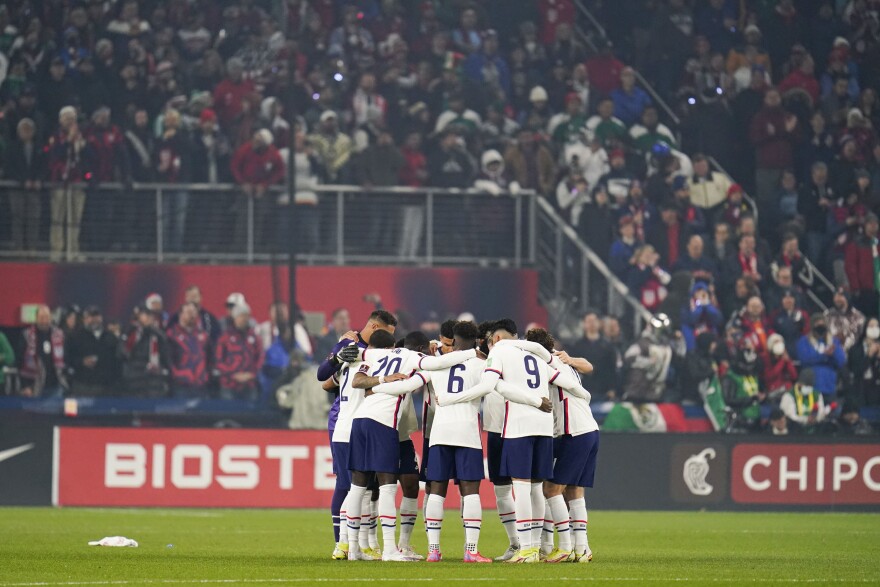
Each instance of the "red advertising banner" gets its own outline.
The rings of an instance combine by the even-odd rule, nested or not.
[[[63,428],[56,428],[53,485],[53,503],[63,506],[254,507],[281,508],[329,508],[335,482],[331,452],[326,431],[308,431],[213,429]],[[494,494],[487,480],[482,488],[483,507],[494,508]],[[459,499],[458,492],[450,487],[446,507],[457,508]],[[421,435],[414,435],[417,452],[421,447]]]
[[[731,496],[735,502],[754,504],[819,504],[828,505],[841,504],[880,505],[880,445],[856,444],[741,444],[732,448],[731,469]]]

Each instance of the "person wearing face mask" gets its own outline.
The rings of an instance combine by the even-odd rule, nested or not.
[[[880,405],[880,321],[876,318],[869,319],[862,338],[850,351],[848,365],[854,379],[852,387],[847,395],[850,402],[859,406],[866,405]]]
[[[110,395],[120,375],[120,368],[117,352],[118,340],[116,336],[105,328],[102,312],[97,306],[90,306],[83,314],[83,327],[72,334],[67,342],[66,353],[70,376],[71,390],[73,395],[81,397],[92,397]]]
[[[801,364],[801,368],[811,368],[815,376],[815,389],[824,396],[832,397],[836,391],[838,372],[846,363],[846,356],[841,343],[830,334],[827,320],[823,314],[817,313],[811,317],[811,332],[801,337],[796,346],[797,357]]]
[[[767,426],[765,428],[765,432],[775,436],[781,436],[796,435],[802,433],[803,429],[800,425],[788,419],[783,411],[778,408],[774,408],[771,412],[769,417]]]
[[[771,398],[777,397],[794,386],[797,376],[797,371],[787,351],[785,342],[781,334],[773,334],[768,339],[768,350],[763,359],[764,366],[763,375],[763,387]]]
[[[798,378],[797,384],[783,395],[780,401],[780,408],[785,414],[787,419],[800,425],[808,432],[815,430],[816,425],[825,419],[826,412],[823,395],[815,389],[814,383],[817,379],[815,371],[809,368],[802,370]]]
[[[835,292],[833,299],[833,307],[824,311],[831,334],[842,342],[845,351],[849,352],[855,344],[865,325],[865,315],[850,304],[850,294],[843,288],[838,288]]]
[[[762,370],[760,357],[749,338],[743,338],[737,346],[738,347],[731,358],[730,365],[721,383],[722,394],[726,405],[734,410],[734,415],[728,425],[738,422],[738,428],[754,430],[760,422],[760,404],[766,397],[760,387],[758,376]]]
[[[808,333],[810,329],[809,317],[806,311],[798,306],[795,291],[788,289],[782,292],[778,310],[773,313],[770,325],[773,331],[782,336],[788,354],[796,354],[796,345],[801,336]]]

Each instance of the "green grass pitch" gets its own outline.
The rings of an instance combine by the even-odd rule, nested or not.
[[[636,512],[590,511],[589,539],[596,558],[591,564],[467,565],[460,563],[463,535],[457,512],[447,512],[443,536],[444,561],[438,564],[330,561],[332,542],[328,512],[315,510],[212,510],[0,508],[0,587],[87,585],[220,585],[224,584],[275,585],[341,584],[536,585],[574,584],[580,582],[604,584],[664,583],[711,584],[789,584],[798,582],[846,584],[880,583],[880,514],[780,514]],[[494,511],[485,511],[480,551],[493,558],[504,550],[507,541]],[[138,549],[89,547],[86,542],[111,535],[125,535],[141,542]],[[424,554],[426,543],[421,518],[414,534],[414,545]]]

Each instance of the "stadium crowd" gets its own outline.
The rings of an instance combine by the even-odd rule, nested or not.
[[[817,420],[819,397],[830,406],[838,397],[847,408],[880,403],[880,327],[878,323],[880,146],[875,133],[880,114],[880,24],[877,2],[862,0],[816,2],[704,0],[599,2],[593,7],[609,34],[592,53],[575,33],[576,11],[572,0],[521,2],[287,0],[284,5],[250,0],[233,1],[0,3],[0,65],[4,178],[18,182],[6,195],[14,250],[40,249],[46,223],[51,251],[62,250],[64,225],[71,227],[73,246],[92,247],[99,251],[138,232],[155,207],[126,190],[89,208],[90,190],[71,187],[72,206],[65,206],[63,184],[155,181],[182,186],[165,192],[164,232],[172,251],[188,240],[211,246],[243,239],[242,206],[252,197],[260,223],[271,215],[267,186],[283,181],[286,149],[294,148],[300,181],[385,186],[473,187],[498,195],[530,188],[549,198],[645,307],[671,320],[632,344],[613,340],[615,319],[589,313],[584,319],[583,354],[601,352],[617,369],[599,371],[587,385],[598,396],[620,399],[702,401],[699,389],[716,377],[733,403],[744,396],[770,402],[792,396],[797,418]],[[219,195],[208,210],[194,208],[183,185],[187,182],[237,182],[241,194]],[[837,287],[823,312],[807,294],[818,284],[808,257]],[[670,348],[669,368],[654,373],[644,366],[654,347]],[[653,83],[680,123],[638,83],[633,66]],[[305,189],[293,200],[307,214],[319,197]],[[206,319],[191,316],[198,308],[180,312],[185,324]],[[226,387],[237,390],[249,382],[226,377]],[[712,166],[713,158],[731,172],[739,184]],[[292,106],[297,114],[292,128],[285,111]],[[203,334],[216,342],[220,328]]]

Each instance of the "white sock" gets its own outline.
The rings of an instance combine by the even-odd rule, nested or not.
[[[545,499],[545,513],[543,521],[543,531],[541,537],[541,550],[544,554],[548,554],[553,550],[554,544],[554,526],[553,521],[550,517],[550,506],[548,500]]]
[[[396,532],[397,518],[396,497],[398,486],[395,482],[394,484],[380,485],[379,490],[378,510],[379,520],[382,529],[383,541],[382,546],[383,554],[388,554],[394,552],[396,543]]]
[[[560,550],[567,551],[572,551],[571,530],[570,521],[568,508],[562,495],[558,495],[549,499],[547,502],[549,506],[546,517],[551,516],[558,536]]]
[[[429,552],[440,551],[440,539],[442,523],[444,512],[445,497],[431,493],[426,500],[425,507],[425,520],[428,538]]]
[[[411,498],[403,497],[400,506],[400,533],[399,548],[404,549],[409,547],[412,533],[417,519],[418,509],[418,502],[417,498]]]
[[[516,528],[519,538],[520,548],[524,550],[532,547],[532,541],[531,530],[533,515],[533,502],[531,494],[532,489],[532,485],[530,481],[513,480],[512,484],[514,493],[514,509],[516,516]]]
[[[345,508],[345,501],[344,501],[340,510],[339,521],[338,523],[340,531],[339,538],[339,544],[346,543],[348,542],[347,538],[348,534],[347,525],[347,514]]]
[[[580,498],[569,501],[569,507],[571,523],[571,528],[574,540],[574,550],[578,553],[584,553],[588,549],[587,528],[587,511],[584,498]]]
[[[531,528],[531,541],[533,547],[540,547],[543,531],[543,526],[545,515],[545,500],[543,494],[543,483],[540,482],[531,484],[532,523]]]
[[[370,520],[368,538],[370,548],[377,550],[379,549],[379,543],[377,535],[378,517],[378,500],[370,500]]]
[[[360,530],[361,520],[362,498],[367,488],[353,484],[350,489],[345,503],[347,516],[348,541],[350,549],[355,549],[355,551],[359,551],[358,535]]]
[[[464,496],[462,500],[462,519],[465,530],[466,545],[465,546],[466,551],[470,553],[477,553],[482,521],[482,511],[480,497],[478,493],[472,495]]]
[[[371,492],[366,492],[362,498],[362,503],[360,529],[358,537],[358,542],[361,550],[365,550],[372,547],[371,546],[369,539],[371,519],[371,508],[370,506]]]
[[[516,518],[514,507],[514,501],[512,497],[512,485],[495,485],[494,490],[497,510],[503,526],[508,536],[509,544],[515,547],[519,547],[519,539],[515,524]]]

